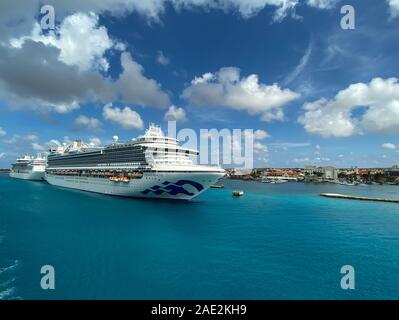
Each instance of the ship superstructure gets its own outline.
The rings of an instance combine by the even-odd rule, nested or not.
[[[120,196],[178,199],[191,199],[203,192],[225,175],[225,171],[219,167],[195,165],[191,158],[198,155],[198,151],[180,146],[179,142],[175,139],[164,135],[160,127],[151,124],[144,135],[130,141],[120,143],[117,136],[113,138],[114,142],[104,147],[95,147],[78,140],[69,145],[65,145],[51,150],[48,156],[48,166],[46,170],[46,180],[51,184],[63,187]]]

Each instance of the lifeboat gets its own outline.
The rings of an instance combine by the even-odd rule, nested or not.
[[[117,182],[122,182],[127,183],[131,180],[127,177],[123,177],[113,176],[109,178],[110,181]]]

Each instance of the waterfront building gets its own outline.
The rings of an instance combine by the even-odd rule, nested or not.
[[[399,177],[399,169],[398,165],[395,165],[390,168],[385,170],[385,174],[389,177]]]

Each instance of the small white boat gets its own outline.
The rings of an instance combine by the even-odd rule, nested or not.
[[[343,182],[338,183],[341,185],[350,186],[355,186],[356,184],[355,183]]]
[[[233,196],[243,196],[244,194],[244,192],[240,190],[236,190],[232,192]]]
[[[220,189],[225,187],[222,185],[211,185],[210,188],[213,188]]]

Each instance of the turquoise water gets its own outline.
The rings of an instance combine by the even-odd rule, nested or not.
[[[119,198],[57,188],[44,183],[9,179],[3,176],[0,180],[0,299],[360,299],[391,299],[399,297],[399,205],[395,204],[351,201],[321,198],[318,193],[327,192],[399,198],[399,188],[394,186],[371,186],[307,185],[298,183],[275,185],[236,181],[224,181],[226,189],[211,189],[192,202],[161,201]],[[356,270],[356,289],[347,291],[340,289],[340,267],[349,264]],[[44,291],[40,287],[40,266],[49,264],[55,268],[56,289]],[[231,189],[245,190],[245,197],[232,197]]]

